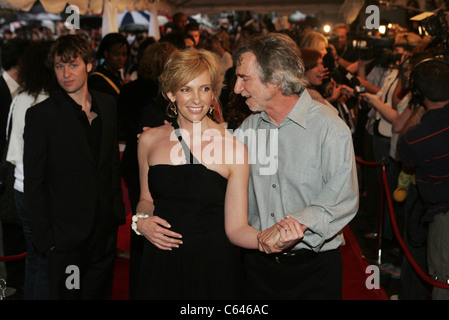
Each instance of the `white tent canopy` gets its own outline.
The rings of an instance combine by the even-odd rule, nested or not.
[[[366,0],[241,0],[39,0],[46,12],[58,14],[63,13],[68,4],[78,7],[80,15],[91,15],[95,14],[103,16],[103,33],[116,32],[118,28],[116,16],[126,11],[130,12],[137,11],[149,11],[157,17],[158,13],[171,15],[177,12],[183,12],[190,16],[199,14],[212,15],[218,15],[223,12],[240,11],[249,11],[260,14],[275,13],[280,16],[290,16],[298,12],[307,15],[320,17],[329,21],[336,20],[349,23],[347,16],[356,17],[366,4]],[[37,0],[0,0],[0,9],[18,9],[24,11],[29,11]],[[403,3],[407,0],[386,0],[379,3]],[[417,0],[422,8],[424,0]]]
[[[117,19],[117,15],[125,12],[144,11],[152,12],[150,15],[157,18],[151,20],[149,27],[149,35],[153,36],[158,40],[160,36],[157,21],[158,12],[170,12],[174,9],[167,2],[154,0],[41,0],[39,1],[46,13],[58,14],[62,13],[73,14],[73,8],[67,8],[67,5],[76,6],[80,15],[90,15],[95,14],[103,16],[102,24],[103,36],[109,33],[119,31],[119,25]],[[31,10],[35,4],[37,0],[0,0],[0,8],[13,9],[21,10],[27,12]]]
[[[59,13],[63,12],[67,5],[78,6],[80,14],[102,14],[103,12],[104,6],[108,5],[113,8],[120,14],[126,10],[131,11],[148,10],[150,11],[154,5],[157,5],[158,9],[164,11],[170,11],[174,8],[167,1],[147,0],[40,0],[40,2],[46,11],[50,13]],[[0,7],[4,8],[17,9],[25,11],[29,11],[37,0],[0,0]]]
[[[65,12],[67,5],[77,6],[80,15],[102,15],[103,19],[102,23],[103,35],[112,32],[118,32],[119,28],[116,15],[124,12],[143,11],[151,12],[153,17],[157,17],[158,13],[173,14],[176,12],[183,12],[190,16],[201,14],[220,14],[221,12],[239,10],[244,11],[248,10],[262,14],[273,12],[283,15],[289,15],[299,10],[304,13],[313,15],[320,11],[329,14],[338,14],[338,11],[345,2],[360,1],[365,1],[363,0],[251,0],[139,0],[39,0],[40,3],[46,12],[58,14]],[[15,9],[29,12],[37,0],[0,0],[0,8],[7,9]],[[148,34],[159,37],[157,24],[150,23],[151,29]],[[72,8],[67,8],[71,10],[64,13],[73,14]],[[154,23],[158,19],[152,19]]]
[[[345,1],[355,1],[353,0],[247,0],[243,1],[239,0],[40,0],[40,2],[47,12],[52,13],[61,13],[68,4],[78,6],[80,14],[102,14],[105,6],[107,5],[115,9],[119,14],[126,10],[130,11],[151,10],[156,5],[159,11],[172,14],[177,11],[182,11],[189,15],[193,15],[198,13],[207,14],[218,14],[223,11],[242,10],[249,10],[263,14],[271,12],[276,12],[279,14],[290,14],[298,10],[307,14],[314,14],[318,11],[330,11],[337,12]],[[37,0],[0,0],[0,7],[4,8],[19,9],[25,11],[29,11]]]
[[[182,11],[189,15],[192,15],[198,13],[209,14],[219,14],[224,11],[244,11],[249,10],[261,14],[267,14],[273,12],[275,12],[280,15],[289,15],[297,11],[300,11],[310,15],[314,15],[320,11],[325,11],[330,14],[332,13],[337,14],[340,8],[345,1],[355,1],[353,0],[166,0],[171,3],[180,11]]]

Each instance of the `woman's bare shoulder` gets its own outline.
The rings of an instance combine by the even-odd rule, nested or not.
[[[151,144],[155,142],[161,141],[164,137],[169,137],[172,131],[172,127],[170,124],[166,124],[158,127],[147,128],[143,131],[139,138],[139,143]]]

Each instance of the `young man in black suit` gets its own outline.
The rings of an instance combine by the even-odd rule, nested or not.
[[[55,72],[61,91],[43,102],[28,109],[25,120],[24,143],[24,189],[35,243],[39,251],[47,255],[48,260],[51,295],[53,299],[109,299],[112,290],[113,270],[118,226],[126,221],[120,185],[120,165],[117,132],[117,115],[115,99],[102,93],[88,90],[87,82],[88,74],[92,70],[90,46],[84,38],[76,35],[67,35],[57,39],[50,52],[48,64]]]

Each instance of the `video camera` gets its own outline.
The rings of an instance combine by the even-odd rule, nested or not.
[[[434,38],[435,43],[440,43],[446,41],[449,36],[449,29],[445,11],[441,9],[436,12],[425,12],[411,18],[410,20],[418,22],[420,35],[423,36],[427,33],[429,35]]]
[[[365,31],[362,31],[358,33],[352,33],[348,34],[349,44],[349,48],[355,51],[355,52],[359,60],[368,60],[375,59],[375,64],[386,67],[397,61],[400,61],[400,55],[394,55],[392,49],[394,42],[392,39],[386,38],[377,38],[370,35]],[[329,43],[336,44],[338,37],[333,37],[329,39]]]
[[[409,79],[411,71],[419,61],[427,59],[443,59],[449,62],[449,48],[448,44],[449,36],[449,31],[448,22],[446,16],[446,9],[441,9],[434,12],[424,12],[413,17],[409,20],[417,22],[419,26],[418,28],[420,36],[424,36],[426,35],[430,36],[432,41],[428,45],[425,52],[417,54],[408,58],[401,63],[399,70],[403,85],[403,89],[407,90],[411,89]],[[410,103],[413,106],[422,104],[414,95]]]
[[[367,35],[360,35],[362,36],[353,37],[352,43],[352,47],[357,51],[359,59],[362,60],[370,60],[378,57],[384,52],[388,52],[384,49],[392,49],[394,42],[391,38],[377,38]]]
[[[346,85],[351,88],[360,93],[364,92],[364,88],[360,86],[360,83],[357,77],[347,70],[341,66],[337,66],[334,59],[330,48],[327,48],[327,54],[323,58],[323,66],[328,70],[329,74],[329,78],[323,81],[323,83],[319,91],[322,92],[324,97],[326,98],[332,95],[333,86],[330,80],[331,78],[337,83]]]
[[[366,92],[365,88],[361,84],[357,77],[346,69],[339,66],[339,67],[328,68],[329,70],[329,78],[334,80],[338,84],[342,85],[346,85],[354,90],[355,95]],[[332,96],[333,85],[330,80],[323,83],[320,90],[325,98]]]
[[[356,51],[360,60],[369,60],[374,59],[373,64],[386,68],[394,65],[401,60],[402,54],[394,54],[393,51],[394,40],[389,38],[377,38],[370,36],[366,35],[364,36],[360,36],[352,41],[352,46]]]
[[[419,32],[421,36],[428,35],[432,37],[432,42],[428,46],[428,48],[434,48],[434,51],[438,51],[438,55],[443,55],[449,61],[449,47],[448,43],[449,37],[449,28],[445,9],[441,9],[435,12],[425,12],[411,18],[410,20],[418,22],[419,26]]]

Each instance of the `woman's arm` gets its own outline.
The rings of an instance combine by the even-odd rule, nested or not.
[[[239,164],[235,163],[227,164],[230,172],[228,179],[225,201],[225,230],[230,242],[238,246],[249,249],[259,249],[257,235],[261,232],[248,224],[248,190],[249,168],[247,149],[243,144],[236,140],[237,144],[233,146],[234,154],[236,155],[235,159],[244,159],[244,164]],[[228,141],[224,143],[230,143]]]
[[[398,117],[398,113],[397,110],[396,110],[382,102],[378,96],[368,93],[363,93],[365,94],[361,94],[363,100],[367,101],[369,105],[377,110],[382,116],[386,120],[391,123]]]
[[[247,149],[244,145],[234,138],[238,147],[233,149],[237,159],[245,159],[244,164],[229,164],[230,174],[228,180],[225,202],[225,225],[226,233],[231,243],[244,248],[251,249],[258,249],[266,253],[279,252],[291,246],[303,237],[299,222],[291,218],[284,219],[272,227],[262,232],[249,225],[248,220],[248,191],[249,167]]]
[[[150,151],[153,141],[152,142],[151,128],[140,135],[138,146],[138,152],[139,172],[141,193],[140,196],[140,200],[136,208],[137,214],[149,216],[146,218],[139,218],[137,221],[137,230],[159,249],[166,250],[171,250],[182,244],[182,235],[179,234],[170,230],[171,225],[165,220],[157,216],[153,216],[154,208],[154,204],[148,185],[148,175]]]
[[[365,88],[367,92],[374,94],[376,94],[380,89],[380,88],[371,83],[365,79],[364,79],[359,76],[357,77],[360,83],[360,87],[361,86]]]

